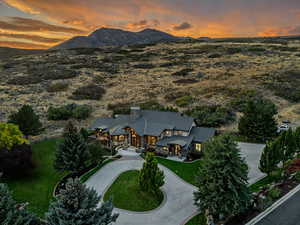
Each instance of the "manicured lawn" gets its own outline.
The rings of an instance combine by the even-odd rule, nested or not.
[[[198,215],[194,217],[185,224],[186,225],[206,225],[207,223],[206,224],[206,219],[204,215],[202,214],[198,214]]]
[[[5,179],[4,182],[7,183],[10,189],[13,193],[14,198],[19,202],[28,202],[29,204],[28,209],[32,211],[38,215],[38,216],[43,217],[45,212],[48,210],[49,203],[52,197],[53,190],[56,184],[65,174],[58,173],[54,170],[53,165],[54,156],[56,145],[59,139],[52,139],[33,144],[33,159],[36,166],[31,175],[27,177],[15,179]]]
[[[196,161],[191,163],[187,163],[174,161],[158,157],[156,157],[159,163],[171,170],[180,177],[187,182],[191,184],[196,185],[195,182],[195,176],[198,170],[200,163],[201,165],[201,160]]]
[[[111,196],[113,199],[113,203],[115,207],[127,210],[134,211],[146,211],[151,210],[157,208],[161,204],[163,200],[163,196],[162,191],[158,196],[148,193],[142,192],[139,187],[138,180],[139,171],[135,170],[131,170],[123,173],[119,176],[104,195],[104,200],[107,201]]]

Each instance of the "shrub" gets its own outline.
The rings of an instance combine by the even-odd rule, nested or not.
[[[177,106],[182,107],[184,107],[191,104],[193,100],[194,99],[190,96],[182,96],[184,97],[177,98],[175,102]]]
[[[18,145],[27,144],[28,142],[23,136],[22,132],[19,129],[17,125],[8,123],[1,123],[0,121],[0,151],[2,148],[10,150],[13,146]]]
[[[4,148],[0,149],[0,173],[3,173],[5,177],[14,177],[18,176],[23,175],[31,171],[34,167],[34,165],[32,159],[32,153],[31,146],[26,144],[22,144],[18,145],[14,145],[11,149]]]
[[[133,67],[139,69],[151,69],[156,67],[152,64],[136,64],[138,65],[134,65]]]
[[[67,105],[55,108],[56,107],[49,107],[47,114],[48,114],[48,120],[67,120],[71,118],[74,118],[80,120],[85,119],[89,117],[92,111],[92,109],[90,106],[84,105],[68,104],[70,105]]]
[[[237,54],[242,52],[244,50],[240,48],[227,48],[226,50],[227,54]]]
[[[172,73],[172,76],[186,76],[191,72],[195,70],[191,68],[186,68],[184,69],[183,69],[179,71]]]
[[[57,83],[52,83],[47,87],[47,91],[50,92],[59,92],[64,91],[68,89],[69,83],[65,82],[55,82]]]
[[[208,54],[208,58],[218,58],[222,57],[222,55],[218,53],[214,53],[209,55]]]
[[[206,105],[202,106],[198,106],[190,110],[188,110],[184,113],[186,114],[195,118],[196,118],[196,121],[199,126],[214,127],[219,127],[219,126],[228,124],[234,121],[235,119],[235,115],[233,112],[226,108],[218,105]]]
[[[269,198],[271,200],[275,200],[279,198],[281,194],[281,190],[277,187],[274,187],[270,189],[267,194],[267,198]]]
[[[300,171],[299,171],[297,172],[296,172],[295,176],[294,176],[297,181],[300,182]]]
[[[79,88],[73,92],[71,97],[69,98],[76,100],[81,100],[85,99],[94,100],[100,100],[105,93],[105,89],[102,87],[98,85],[90,84],[91,85],[83,86]]]
[[[195,79],[178,79],[180,80],[173,81],[173,83],[178,84],[189,84],[198,83],[199,81]]]
[[[229,93],[229,96],[234,97],[234,99],[230,101],[229,106],[230,107],[237,111],[242,112],[245,108],[248,101],[255,100],[263,97],[254,90],[241,90],[237,92],[239,93],[233,94],[235,93]]]

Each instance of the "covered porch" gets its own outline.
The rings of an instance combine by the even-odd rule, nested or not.
[[[192,137],[178,136],[173,136],[171,137],[166,137],[158,141],[157,144],[158,149],[164,152],[168,152],[166,153],[170,156],[175,156],[180,157],[185,156],[188,150],[189,149],[193,138]]]

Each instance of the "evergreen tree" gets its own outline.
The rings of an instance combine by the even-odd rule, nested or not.
[[[228,135],[224,135],[215,138],[206,143],[203,160],[197,173],[196,180],[198,190],[194,194],[195,203],[199,208],[200,212],[206,214],[208,220],[213,220],[214,222],[225,221],[230,217],[245,211],[250,205],[251,197],[251,193],[248,187],[248,168],[245,160],[241,158],[239,149],[233,139]]]
[[[158,194],[159,190],[160,187],[164,185],[164,173],[158,167],[158,163],[156,159],[155,158],[153,153],[148,153],[146,156],[145,162],[143,163],[143,167],[140,171],[139,176],[139,183],[141,190],[148,192],[152,192],[156,194]]]
[[[115,222],[118,216],[117,214],[112,214],[113,206],[111,201],[106,202],[99,207],[97,206],[101,200],[101,196],[97,195],[96,191],[88,188],[83,184],[77,179],[69,179],[66,185],[65,190],[61,190],[55,201],[51,202],[48,213],[46,213],[46,220],[49,225],[107,225]]]
[[[267,100],[259,99],[254,99],[249,101],[243,111],[244,115],[241,118],[238,125],[240,134],[252,140],[257,141],[263,142],[271,139],[276,136],[277,132],[277,124],[274,117],[277,113],[276,106],[271,102]]]
[[[297,144],[295,136],[291,128],[287,131],[282,132],[280,136],[276,139],[276,141],[281,152],[281,155],[284,168],[285,166],[288,161],[293,159],[297,150]]]
[[[281,155],[279,151],[278,150],[278,146],[276,142],[268,142],[263,151],[260,159],[260,163],[259,168],[261,171],[262,172],[267,174],[268,175],[277,168],[277,166],[281,160]]]
[[[54,163],[54,168],[59,171],[69,171],[75,173],[87,167],[88,160],[90,159],[90,155],[88,150],[86,141],[82,137],[80,133],[78,132],[76,127],[70,122],[67,126],[65,130],[63,135],[64,139],[58,146],[56,150],[55,156],[56,156]]]
[[[42,129],[42,125],[39,119],[39,116],[35,113],[30,105],[24,105],[18,112],[14,113],[9,116],[9,123],[11,123],[15,124],[19,126],[19,128],[25,136],[34,135],[36,135],[40,133]]]
[[[36,225],[38,224],[38,220],[35,216],[24,209],[24,207],[19,207],[13,199],[11,194],[8,189],[8,187],[4,184],[0,184],[0,224],[3,225]]]
[[[300,127],[297,127],[297,128],[294,134],[295,136],[295,140],[297,144],[297,150],[296,150],[299,155],[300,151]]]

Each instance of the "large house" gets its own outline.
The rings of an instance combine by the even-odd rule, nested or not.
[[[215,129],[213,128],[198,127],[195,122],[194,118],[183,115],[177,112],[167,112],[148,110],[142,110],[138,107],[131,107],[131,112],[127,115],[118,115],[111,117],[97,118],[90,129],[94,131],[95,137],[108,147],[121,146],[133,146],[137,148],[148,149],[153,149],[159,152],[168,154],[169,155],[176,155],[181,157],[185,157],[189,151],[197,151],[201,153],[202,143],[206,141],[215,135]]]

